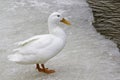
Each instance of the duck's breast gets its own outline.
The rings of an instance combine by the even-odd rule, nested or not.
[[[39,50],[39,54],[43,55],[42,56],[42,58],[49,59],[55,56],[63,49],[65,45],[65,41],[60,38],[55,37],[52,42],[51,45],[50,45],[42,50],[43,49]]]

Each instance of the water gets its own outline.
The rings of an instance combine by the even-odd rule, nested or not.
[[[0,60],[0,80],[120,80],[120,69],[119,58],[120,54],[117,47],[116,48],[116,44],[111,41],[106,39],[98,33],[97,33],[95,29],[92,25],[93,19],[92,12],[85,0],[53,0],[4,0],[6,1],[2,0],[0,2],[0,37],[1,35],[0,44],[0,55],[1,53]],[[7,56],[12,53],[12,49],[16,48],[15,47],[14,43],[19,41],[24,40],[35,35],[41,34],[48,33],[47,20],[48,17],[50,13],[55,12],[53,11],[58,11],[63,13],[68,19],[72,24],[71,28],[63,25],[61,25],[68,35],[67,44],[63,51],[58,55],[46,63],[46,66],[52,69],[56,69],[56,73],[48,75],[43,73],[40,73],[35,70],[35,65],[22,65],[16,64],[7,60]]]

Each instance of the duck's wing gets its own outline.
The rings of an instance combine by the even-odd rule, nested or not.
[[[26,45],[34,41],[39,39],[41,37],[39,36],[35,36],[33,37],[32,37],[26,40],[15,43],[17,46],[21,47]]]
[[[39,47],[39,50],[47,47],[52,44],[53,40],[54,40],[53,36],[49,35],[39,35],[41,36],[36,36],[31,38],[24,41],[19,42],[18,45],[19,47],[18,48],[13,50],[13,52],[21,52],[22,50],[22,54],[26,53],[24,54],[31,53],[36,53],[36,50],[33,49],[38,49]]]

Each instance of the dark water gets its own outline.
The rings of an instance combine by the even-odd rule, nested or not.
[[[119,50],[120,48],[120,36],[119,38],[120,32],[120,0],[98,0],[100,1],[94,0],[88,0],[88,3],[89,1],[91,7],[93,10],[94,15],[95,19],[95,21],[94,25],[98,32],[101,33],[101,34],[107,36],[105,37],[114,41],[114,42],[118,44]]]

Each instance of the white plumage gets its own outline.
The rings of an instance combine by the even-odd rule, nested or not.
[[[57,25],[61,22],[62,22],[69,25],[71,24],[63,18],[62,14],[58,13],[59,12],[55,12],[51,14],[48,19],[49,34],[39,35],[33,37],[24,41],[19,42],[17,43],[18,47],[17,49],[14,49],[14,54],[8,56],[8,59],[11,61],[22,64],[36,64],[38,63],[43,64],[53,57],[57,55],[64,47],[66,42],[66,35],[64,31]]]

